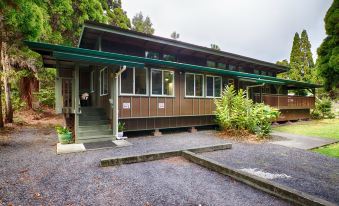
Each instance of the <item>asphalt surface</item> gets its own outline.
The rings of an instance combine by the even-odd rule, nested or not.
[[[283,201],[260,191],[189,162],[181,158],[172,158],[151,162],[103,168],[99,168],[99,160],[110,155],[124,155],[143,152],[207,145],[214,143],[225,142],[213,136],[213,132],[204,132],[193,134],[182,133],[158,138],[144,137],[130,140],[134,145],[130,147],[93,151],[82,153],[62,155],[56,155],[56,143],[57,139],[52,129],[34,129],[28,128],[14,134],[9,146],[0,146],[0,204],[27,205],[200,205],[287,205]]]
[[[289,176],[289,178],[274,178],[270,180],[279,183],[335,203],[339,205],[339,159],[327,157],[317,153],[305,150],[286,147],[269,143],[257,144],[234,143],[232,149],[230,150],[217,151],[203,154],[204,156],[236,169],[242,169],[246,170],[255,169],[258,171],[269,174],[266,176]]]

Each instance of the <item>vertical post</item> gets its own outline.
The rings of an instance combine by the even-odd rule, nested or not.
[[[74,134],[76,139],[78,136],[79,117],[79,83],[79,64],[77,64],[75,65],[74,80],[74,98],[73,96],[74,102]]]
[[[119,75],[117,74],[115,74],[113,80],[112,88],[113,104],[112,103],[113,115],[112,119],[113,121],[113,135],[116,139],[118,136],[118,114],[119,110],[118,105],[118,79]]]
[[[57,114],[63,113],[62,112],[62,106],[63,108],[62,101],[62,83],[60,77],[60,73],[59,75],[60,70],[59,63],[57,63],[56,73],[55,82],[55,110]]]

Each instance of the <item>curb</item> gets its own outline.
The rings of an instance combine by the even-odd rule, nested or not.
[[[183,151],[182,154],[183,157],[190,161],[206,168],[224,175],[229,176],[240,182],[244,183],[250,186],[270,194],[290,202],[294,204],[308,206],[335,206],[335,204],[319,198],[305,193],[286,186],[281,185],[267,180],[235,169],[228,168],[228,167],[208,158],[202,156],[188,151]]]
[[[127,156],[117,157],[105,158],[100,160],[100,166],[103,167],[114,166],[124,164],[138,163],[141,162],[151,161],[163,159],[176,156],[181,156],[183,150],[171,150],[169,151],[164,151],[149,153],[133,156]],[[231,149],[232,148],[232,144],[228,143],[229,144],[223,144],[213,145],[201,147],[185,149],[185,151],[189,151],[197,153],[205,152],[209,152],[219,150]]]

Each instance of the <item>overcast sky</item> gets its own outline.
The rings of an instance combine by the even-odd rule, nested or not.
[[[313,56],[316,56],[316,49],[318,48],[325,36],[324,24],[323,19],[333,0],[122,0],[123,8],[131,19],[137,12],[142,11],[144,15],[150,17],[155,29],[155,35],[167,37],[174,31],[180,34],[179,40],[203,46],[210,47],[211,43],[217,44],[224,51],[230,52],[271,62],[284,59],[289,59],[294,34],[299,31],[299,35],[303,29],[307,30],[312,46]]]

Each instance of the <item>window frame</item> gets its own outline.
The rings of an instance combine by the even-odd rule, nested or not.
[[[222,76],[212,75],[206,75],[206,89],[205,87],[206,93],[205,92],[206,96],[204,97],[209,98],[221,98],[222,94],[222,86],[223,88],[222,84],[223,80],[222,81]],[[208,96],[207,93],[207,79],[208,77],[212,77],[213,79],[213,96]],[[215,96],[215,78],[220,78],[220,96],[218,97]]]
[[[185,74],[185,97],[188,98],[204,98],[205,96],[205,90],[204,92],[205,84],[205,78],[204,74],[197,73],[193,73],[187,72]],[[194,93],[193,97],[192,95],[187,95],[186,84],[186,78],[187,74],[192,75],[194,75],[194,92],[192,93]],[[196,96],[196,77],[197,75],[202,76],[202,81],[203,79],[202,86],[202,95],[200,96]]]
[[[103,96],[108,95],[108,84],[109,86],[108,79],[108,70],[107,66],[105,67],[101,69],[100,68],[99,75],[99,90],[100,96]],[[105,94],[105,88],[103,88],[102,84],[103,86],[102,81],[104,81],[106,80],[107,84],[106,85],[107,89],[106,87],[107,92]],[[106,79],[105,77],[104,74],[105,76],[105,71],[107,71],[106,75]],[[103,76],[103,80],[102,79],[101,77]],[[103,75],[102,74],[103,72]]]
[[[152,68],[150,70],[149,76],[150,74],[150,96],[153,97],[175,97],[175,71],[166,69],[162,69]],[[162,75],[161,79],[162,85],[161,84],[162,88],[162,92],[161,96],[160,94],[153,94],[152,89],[152,71],[161,71],[161,77]],[[164,92],[164,71],[167,71],[173,74],[173,95],[165,95]]]
[[[137,68],[133,67],[129,67],[133,69],[133,93],[122,93],[121,88],[122,88],[121,85],[122,81],[121,78],[121,74],[119,77],[119,95],[122,96],[148,96],[149,94],[149,81],[148,68],[146,67],[142,68],[146,70],[146,94],[136,94],[135,91],[135,69]]]
[[[92,70],[90,73],[90,93],[94,93],[95,92],[94,83],[94,72],[96,71]]]

